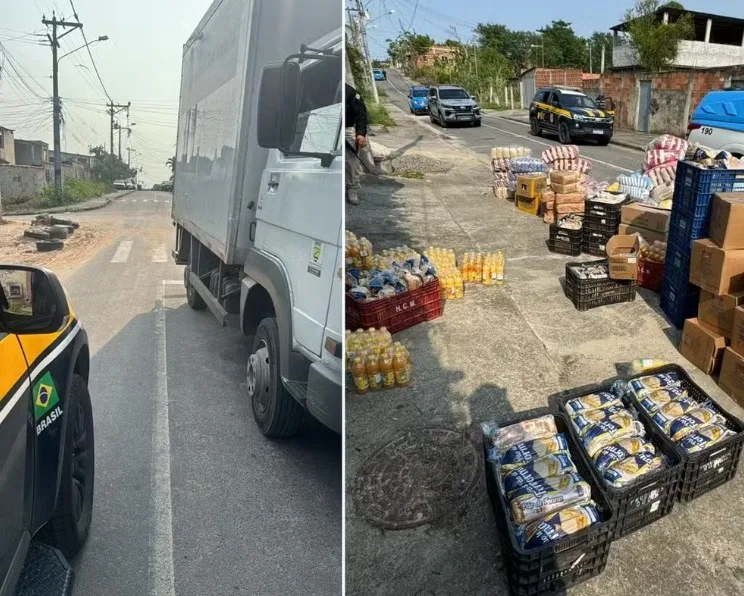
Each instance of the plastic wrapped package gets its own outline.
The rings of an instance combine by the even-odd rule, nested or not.
[[[531,149],[523,146],[510,145],[512,146],[502,146],[491,148],[491,159],[503,159],[508,160],[515,157],[530,157],[532,153]]]
[[[632,379],[628,384],[629,389],[634,393],[639,400],[645,395],[656,391],[660,389],[672,386],[680,386],[680,381],[679,376],[673,372],[668,373],[661,373]]]
[[[672,422],[677,418],[683,415],[689,411],[697,407],[697,402],[686,397],[682,397],[671,401],[659,407],[652,417],[654,423],[667,433]]]
[[[673,185],[676,177],[676,168],[677,160],[659,165],[651,168],[645,171],[645,175],[649,177],[653,182],[655,187],[671,184]]]
[[[689,145],[689,143],[685,139],[668,134],[665,134],[658,137],[649,143],[647,147],[648,151],[656,149],[676,152],[680,152],[683,156]]]
[[[568,445],[564,434],[558,434],[554,436],[522,442],[512,446],[502,453],[493,448],[488,453],[489,461],[496,463],[504,470],[508,470],[528,464],[536,460],[541,459],[549,455],[561,453],[568,453]]]
[[[553,170],[560,171],[577,171],[581,173],[586,173],[590,171],[593,165],[592,162],[584,158],[576,158],[574,159],[558,159],[551,163],[550,166]]]
[[[646,152],[644,157],[643,168],[646,171],[668,163],[676,163],[679,159],[683,159],[685,155],[685,149],[683,149],[674,151],[661,149],[653,149]]]
[[[536,173],[546,173],[548,170],[548,166],[541,159],[530,157],[517,157],[510,159],[510,171],[517,174]]]
[[[689,454],[695,453],[703,450],[710,446],[736,434],[731,430],[722,424],[714,423],[696,428],[683,437],[679,444],[682,449]]]
[[[631,415],[627,410],[626,412],[616,414],[594,424],[583,433],[581,439],[590,457],[592,457],[603,448],[619,439],[630,436],[645,436],[645,429],[642,424]]]
[[[510,158],[505,158],[496,158],[492,159],[492,168],[493,172],[506,172],[510,170]]]
[[[574,145],[558,145],[549,148],[543,151],[542,156],[543,161],[548,164],[552,164],[558,160],[575,160],[579,158],[580,152],[578,146]]]
[[[507,496],[512,517],[517,524],[525,524],[576,503],[587,502],[591,496],[591,486],[576,473],[564,474],[564,475],[541,478],[534,482],[528,483]]]
[[[572,421],[580,437],[594,424],[610,417],[627,411],[622,403],[610,405],[606,407],[586,411],[572,417]]]
[[[664,460],[653,452],[649,451],[642,451],[631,456],[620,462],[615,463],[609,466],[604,472],[603,476],[605,481],[612,486],[617,488],[621,488],[632,483],[644,475],[660,469],[664,466]]]
[[[504,452],[516,444],[534,440],[552,437],[558,434],[553,415],[549,415],[527,420],[504,427],[494,423],[484,423],[482,427],[484,435],[488,438],[489,444],[499,452]]]
[[[608,445],[600,450],[595,454],[593,459],[596,469],[602,473],[612,465],[622,461],[637,453],[644,452],[648,452],[655,453],[655,447],[643,437],[633,436],[628,436]]]
[[[515,491],[519,490],[524,485],[536,482],[542,478],[567,474],[576,473],[576,468],[570,456],[566,451],[560,453],[550,454],[535,460],[527,464],[516,468],[506,469],[502,477],[502,483],[505,494],[509,495]]]
[[[685,389],[678,385],[673,385],[668,387],[647,391],[642,390],[636,396],[644,410],[652,416],[659,408],[672,401],[687,397],[688,393]]]
[[[600,519],[596,504],[591,501],[585,504],[570,506],[524,526],[520,526],[517,530],[517,540],[524,549],[536,548],[576,533],[589,527]]]
[[[493,186],[496,187],[508,188],[509,184],[509,176],[508,172],[495,172],[493,175]]]
[[[719,414],[712,408],[705,406],[700,406],[690,410],[688,410],[685,414],[674,419],[668,426],[667,434],[671,437],[673,441],[678,442],[688,434],[697,428],[703,426],[710,424],[716,424],[725,425],[725,418]]]

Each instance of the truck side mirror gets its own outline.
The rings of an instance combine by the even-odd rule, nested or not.
[[[264,148],[275,149],[286,149],[290,147],[294,138],[298,114],[298,108],[300,84],[300,69],[298,63],[289,61],[282,64],[270,65],[264,68],[262,75],[259,93],[258,114],[258,145]]]
[[[52,333],[61,329],[70,313],[66,295],[62,286],[57,277],[49,271],[39,268],[11,265],[0,265],[0,329],[12,334],[37,334]]]

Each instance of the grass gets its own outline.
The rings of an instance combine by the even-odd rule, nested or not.
[[[424,173],[420,171],[416,170],[404,170],[397,174],[400,177],[409,179],[424,180]]]
[[[25,207],[38,208],[47,208],[75,204],[86,200],[104,195],[112,190],[111,185],[106,182],[73,179],[65,182],[61,192],[57,192],[53,185],[46,186],[38,195],[26,203]]]
[[[391,117],[386,107],[382,103],[378,104],[371,102],[367,102],[368,122],[373,125],[386,126],[392,127],[396,125],[395,121]]]

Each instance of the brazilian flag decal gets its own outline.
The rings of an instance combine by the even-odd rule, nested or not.
[[[34,417],[37,422],[59,402],[57,390],[50,372],[46,372],[36,384],[33,389],[34,409]]]

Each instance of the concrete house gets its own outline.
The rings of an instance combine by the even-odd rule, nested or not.
[[[48,143],[42,141],[38,141],[15,139],[15,153],[17,165],[42,165],[48,161],[49,156]]]
[[[15,154],[14,131],[10,129],[0,126],[0,164],[15,165]]]

